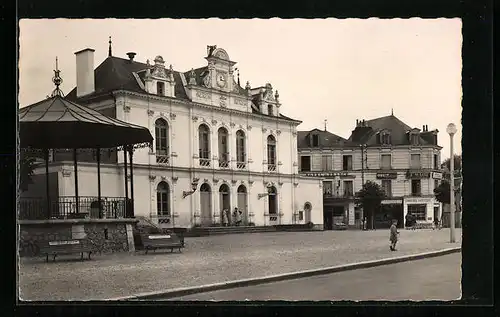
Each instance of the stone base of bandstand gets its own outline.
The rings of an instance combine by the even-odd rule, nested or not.
[[[135,250],[132,228],[137,223],[137,219],[49,219],[47,220],[18,220],[18,226],[19,256],[23,257],[30,256],[38,256],[38,245],[48,241],[73,240],[77,239],[82,240],[92,246],[93,252],[103,253],[126,252],[134,252]]]

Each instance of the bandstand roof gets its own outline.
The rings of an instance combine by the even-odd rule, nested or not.
[[[52,97],[20,109],[19,113],[20,127],[20,142],[22,148],[56,149],[57,148],[109,148],[142,143],[151,143],[153,139],[149,129],[106,116],[97,111],[70,101],[57,94]]]

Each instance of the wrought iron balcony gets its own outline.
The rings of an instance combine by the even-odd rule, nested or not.
[[[208,167],[211,166],[211,160],[208,158],[200,158],[199,161],[200,166],[204,167]]]
[[[236,165],[237,169],[245,169],[246,167],[246,163],[244,162],[237,162]]]
[[[268,171],[271,172],[275,172],[276,170],[276,164],[272,164],[268,163],[267,165],[268,167]]]
[[[20,198],[19,209],[19,220],[63,219],[79,219],[90,218],[94,219],[105,218],[126,218],[132,209],[131,198],[128,205],[125,197],[101,197],[101,211],[99,211],[99,206],[98,197],[90,196],[81,196],[77,199],[73,196],[63,196],[51,198],[48,206],[46,198],[31,197],[27,198]],[[50,206],[49,210],[46,209]]]
[[[355,196],[353,192],[349,192],[350,191],[341,193],[329,192],[324,192],[323,195],[324,198],[331,198],[335,199],[335,198],[339,199],[354,198]]]
[[[158,155],[157,153],[156,158],[156,162],[159,164],[165,165],[169,164],[169,156],[167,155]]]
[[[225,160],[223,160],[219,159],[219,167],[222,168],[229,168],[229,161]]]

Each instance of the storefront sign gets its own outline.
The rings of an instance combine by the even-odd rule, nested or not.
[[[431,199],[432,198],[405,198],[405,203],[428,203]]]
[[[384,173],[377,173],[376,176],[377,179],[396,179],[397,177],[397,172],[386,172]]]
[[[432,178],[435,179],[441,180],[443,178],[443,174],[440,172],[432,172]]]
[[[412,171],[407,171],[406,176],[409,179],[420,179],[429,178],[430,176],[430,172]]]
[[[344,177],[348,177],[352,176],[350,175],[346,172],[309,172],[305,173],[306,176],[315,177],[333,177],[337,176]],[[352,175],[354,179],[354,177],[356,176]]]
[[[402,199],[391,199],[387,200],[383,200],[382,199],[381,204],[402,204]]]

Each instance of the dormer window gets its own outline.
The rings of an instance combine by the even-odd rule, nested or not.
[[[417,133],[411,133],[410,136],[410,141],[411,145],[418,145],[419,143],[419,134]]]
[[[272,116],[274,115],[273,110],[273,106],[270,104],[268,104],[268,115]]]
[[[380,144],[385,145],[390,145],[391,143],[391,137],[390,133],[386,131],[382,131],[379,135],[379,138]]]
[[[162,82],[157,82],[157,94],[161,96],[164,96],[165,94],[165,84]]]
[[[313,135],[312,136],[312,146],[314,147],[318,147],[319,145],[319,135],[315,134]]]

